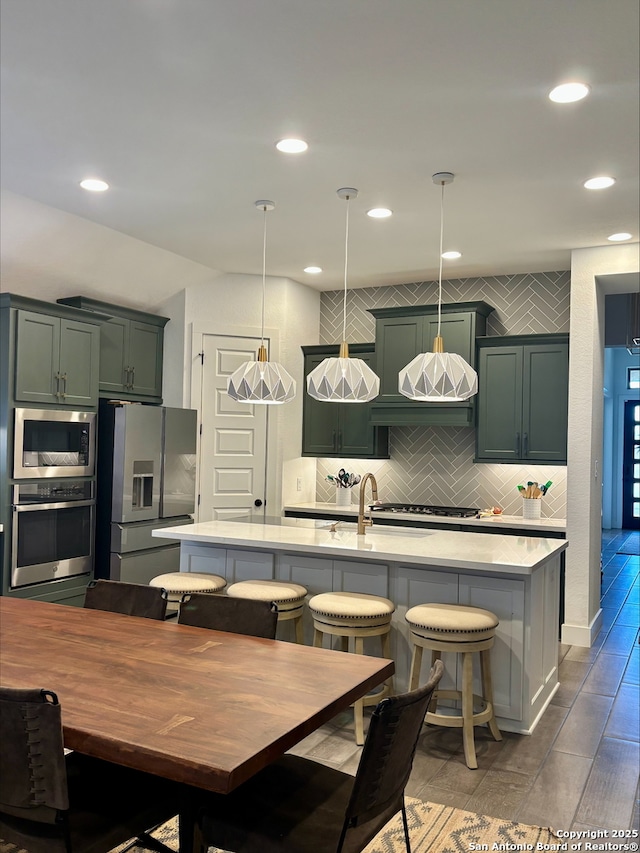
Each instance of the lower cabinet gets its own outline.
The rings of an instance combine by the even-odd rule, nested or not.
[[[411,654],[409,631],[405,618],[408,609],[422,603],[456,603],[488,609],[498,616],[499,624],[491,654],[494,697],[499,726],[506,731],[530,733],[556,690],[558,683],[558,648],[557,631],[560,559],[555,557],[528,576],[513,577],[392,563],[334,559],[301,554],[264,552],[248,549],[228,549],[183,541],[181,548],[181,571],[209,572],[224,576],[228,583],[252,578],[275,579],[300,583],[308,589],[309,596],[328,591],[347,591],[379,595],[390,599],[396,604],[391,633],[392,655],[396,665],[395,690],[401,692],[407,689]],[[460,662],[455,655],[445,655],[444,687],[460,687]],[[372,638],[365,645],[365,652],[380,654],[379,638]],[[305,615],[305,643],[313,642],[312,619]],[[425,654],[421,680],[426,680],[430,664]],[[477,693],[480,687],[479,667],[474,673]]]

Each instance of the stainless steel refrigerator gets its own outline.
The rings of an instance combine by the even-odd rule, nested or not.
[[[196,451],[197,414],[195,410],[100,401],[98,424],[96,577],[145,584],[156,575],[179,570],[179,543],[171,540],[152,538],[151,531],[158,528],[192,523],[195,506]]]

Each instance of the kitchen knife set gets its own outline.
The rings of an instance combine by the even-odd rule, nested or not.
[[[545,495],[548,490],[552,485],[552,481],[548,480],[546,484],[540,485],[534,481],[528,481],[527,486],[519,485],[517,487],[522,497],[529,499],[538,499]]]
[[[360,475],[346,472],[342,467],[336,475],[327,475],[326,480],[335,484],[337,488],[350,488],[360,483],[361,479]]]

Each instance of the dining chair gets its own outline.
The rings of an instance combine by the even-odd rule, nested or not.
[[[411,771],[414,755],[428,705],[443,673],[443,664],[438,659],[432,668],[428,682],[422,687],[411,692],[383,699],[374,709],[358,768],[355,776],[290,753],[265,768],[234,791],[225,795],[205,794],[199,803],[192,803],[193,816],[187,815],[186,820],[193,821],[193,853],[204,853],[210,845],[236,853],[353,853],[360,853],[397,812],[401,812],[407,853],[411,852],[404,793]]]
[[[60,704],[55,693],[46,689],[1,687],[0,692],[0,755],[2,770],[0,777],[0,839],[30,853],[105,853],[137,836],[135,844],[170,853],[170,848],[147,836],[146,831],[174,817],[180,808],[181,786],[167,780],[74,752],[64,756]]]
[[[161,588],[155,588],[147,585],[100,579],[89,582],[86,591],[84,608],[95,609],[160,620],[165,620],[167,605],[167,592]]]
[[[184,596],[180,606],[179,623],[199,627],[271,639],[275,639],[278,616],[277,606],[271,602],[247,599],[233,598],[221,595],[213,595],[201,593],[192,593]]]

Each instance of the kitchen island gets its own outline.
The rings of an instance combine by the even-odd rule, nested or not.
[[[359,537],[352,523],[281,517],[260,524],[237,521],[214,521],[157,530],[152,535],[181,541],[181,571],[209,572],[224,576],[229,583],[252,578],[269,578],[299,582],[312,594],[340,590],[375,594],[390,598],[396,605],[392,628],[392,652],[396,665],[396,691],[406,690],[411,651],[404,614],[410,607],[427,602],[467,604],[492,610],[500,620],[492,655],[494,703],[500,727],[507,731],[531,733],[558,686],[558,643],[557,639],[560,557],[568,545],[564,539],[375,526]],[[448,687],[459,680],[456,658],[444,656]],[[305,627],[311,641],[311,619]],[[371,653],[379,653],[372,640]]]

